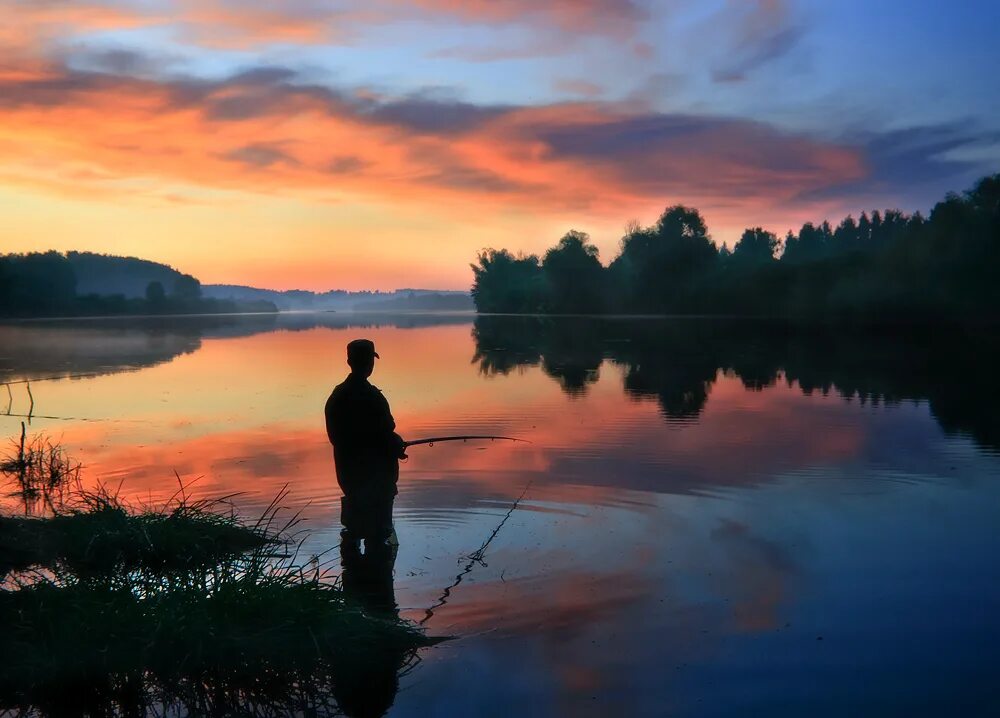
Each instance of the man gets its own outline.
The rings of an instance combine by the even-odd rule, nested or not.
[[[398,460],[406,458],[404,441],[395,431],[395,425],[388,403],[382,393],[368,381],[378,356],[373,341],[358,338],[347,345],[347,362],[351,370],[349,376],[333,390],[324,408],[328,436],[333,447],[337,479],[343,493],[342,508],[343,540],[356,543],[364,538],[366,550],[372,546],[395,540],[392,522],[392,506],[399,474]]]

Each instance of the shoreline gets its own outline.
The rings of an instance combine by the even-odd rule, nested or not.
[[[319,309],[295,309],[297,310],[147,314],[65,315],[49,316],[0,316],[0,326],[8,325],[73,321],[138,320],[302,316],[330,314],[340,316],[432,316],[467,317],[472,321],[482,318],[520,318],[544,320],[583,319],[617,321],[654,321],[659,320],[744,322],[777,325],[795,329],[928,329],[957,328],[1000,329],[1000,318],[918,318],[909,319],[872,317],[866,320],[822,317],[787,317],[771,315],[688,313],[546,313],[480,312],[473,310],[418,310],[353,309],[345,310]]]

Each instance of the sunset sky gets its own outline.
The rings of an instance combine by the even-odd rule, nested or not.
[[[715,241],[732,243],[745,226],[761,225],[781,234],[807,220],[835,219],[873,206],[925,211],[947,191],[965,189],[980,175],[1000,171],[999,3],[994,0],[908,2],[904,0],[404,0],[247,2],[243,0],[0,0],[0,251],[76,249],[140,256],[168,263],[204,281],[314,290],[411,287],[468,288],[475,251],[487,245],[540,253],[570,228],[590,232],[606,263],[613,258],[626,220],[652,223],[666,205],[685,202],[703,211]]]

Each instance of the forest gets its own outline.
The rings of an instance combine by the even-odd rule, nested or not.
[[[926,216],[887,210],[846,217],[838,225],[808,223],[781,238],[761,227],[747,228],[732,249],[714,244],[702,215],[693,207],[670,205],[653,225],[645,227],[634,221],[627,224],[617,256],[605,267],[587,233],[571,230],[541,257],[488,248],[480,252],[473,267],[472,296],[479,313],[597,314],[696,314],[765,317],[807,321],[874,322],[992,321],[1000,318],[1000,283],[995,278],[1000,265],[1000,173],[980,179],[967,193],[946,195]]]
[[[203,297],[199,280],[165,265],[135,258],[75,252],[50,252],[0,255],[0,316],[26,317],[207,313],[275,312],[275,304],[265,301],[234,301]]]

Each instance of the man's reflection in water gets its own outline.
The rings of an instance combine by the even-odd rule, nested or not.
[[[375,543],[362,549],[359,541],[346,538],[341,543],[342,586],[346,594],[359,603],[370,613],[395,618],[399,612],[395,599],[393,575],[398,545],[386,543]]]
[[[392,620],[398,619],[398,608],[395,598],[393,576],[397,545],[384,542],[372,542],[362,550],[361,541],[344,535],[341,545],[342,586],[348,599],[362,606],[368,614]],[[346,715],[359,718],[382,716],[392,707],[399,685],[399,676],[407,661],[408,654],[389,648],[381,649],[373,646],[371,652],[360,658],[350,684],[338,683],[334,692],[339,707]]]

